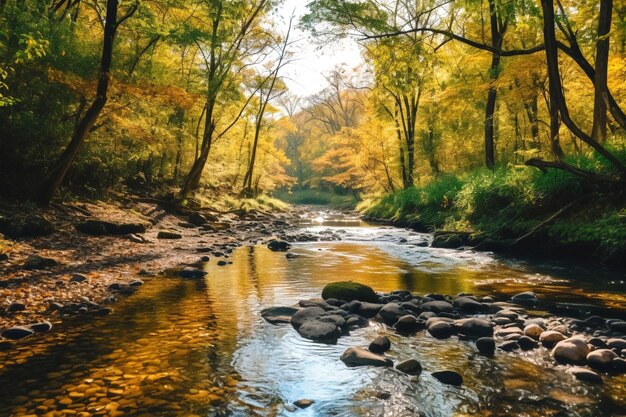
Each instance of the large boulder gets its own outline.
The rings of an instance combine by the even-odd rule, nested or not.
[[[270,241],[267,246],[270,250],[277,252],[284,252],[290,249],[291,245],[288,242],[284,241],[274,240],[270,240]]]
[[[306,321],[315,320],[326,313],[326,311],[319,307],[308,307],[299,310],[292,315],[290,322],[297,331]]]
[[[584,339],[574,337],[563,340],[557,343],[552,352],[553,357],[557,362],[565,364],[585,364],[587,355],[590,353],[590,347]]]
[[[437,300],[435,301],[430,301],[425,303],[421,305],[422,309],[425,311],[433,312],[437,314],[442,313],[453,313],[454,309],[453,305],[445,301]]]
[[[476,347],[480,353],[486,356],[493,356],[495,352],[496,345],[495,344],[495,340],[491,337],[482,337],[476,340]]]
[[[378,302],[378,297],[372,288],[366,285],[350,281],[343,281],[327,284],[322,291],[322,298],[325,299],[333,298],[349,302],[355,300],[376,303]]]
[[[369,348],[370,351],[377,354],[381,354],[387,351],[391,348],[391,343],[388,337],[384,336],[380,336],[370,343]]]
[[[272,324],[283,324],[290,323],[292,316],[299,310],[292,307],[271,307],[261,311],[261,315],[263,319]]]
[[[514,295],[511,299],[511,302],[525,306],[533,307],[537,305],[539,300],[535,294],[530,291],[525,292]]]
[[[436,321],[428,326],[428,332],[434,337],[438,339],[444,339],[448,338],[453,335],[457,331],[451,323],[444,321]]]
[[[425,325],[423,321],[417,320],[414,316],[410,315],[406,315],[399,318],[393,326],[395,330],[399,333],[404,334],[411,334],[424,329]]]
[[[476,318],[470,318],[455,321],[455,325],[459,334],[470,337],[474,337],[478,338],[483,337],[491,337],[493,334],[493,327],[490,322],[482,319]]]
[[[546,347],[550,348],[562,341],[567,337],[560,332],[553,330],[548,330],[541,333],[539,337],[539,341]]]
[[[340,359],[347,367],[366,366],[375,366],[388,367],[393,366],[393,361],[390,359],[380,355],[378,355],[367,350],[357,347],[350,347],[343,353]]]
[[[422,366],[419,361],[413,359],[409,359],[396,365],[396,369],[400,371],[409,375],[416,376],[420,375],[422,371]]]
[[[611,350],[607,349],[598,349],[589,353],[586,358],[587,364],[592,368],[600,370],[605,370],[611,368],[613,359],[618,357],[616,353]]]

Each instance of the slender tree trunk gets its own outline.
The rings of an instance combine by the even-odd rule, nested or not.
[[[539,128],[539,124],[537,115],[538,113],[538,99],[535,94],[530,102],[524,105],[530,125],[532,140],[534,149],[540,149]]]
[[[608,89],[607,85],[608,71],[608,64],[610,40],[609,36],[611,28],[611,23],[613,0],[601,0],[600,7],[596,48],[594,87],[594,106],[593,119],[592,138],[599,142],[605,142],[607,134],[607,105]]]
[[[187,198],[192,192],[198,189],[202,175],[203,170],[208,158],[211,148],[213,140],[213,136],[215,129],[215,122],[213,119],[213,114],[216,102],[215,98],[210,98],[206,103],[205,126],[202,143],[200,147],[200,155],[195,160],[190,171],[185,179],[179,196],[183,199]]]
[[[399,114],[398,107],[396,103],[396,107],[394,119],[399,148],[399,154],[402,182],[403,189],[409,188],[407,174],[404,146],[400,124],[398,120]]]
[[[51,201],[56,191],[61,184],[71,165],[94,124],[107,101],[107,93],[109,84],[115,34],[119,23],[117,19],[118,9],[118,0],[107,0],[106,17],[104,32],[104,39],[97,87],[96,98],[88,109],[78,125],[69,144],[60,157],[45,183],[42,186],[39,198],[42,203],[47,204]],[[135,10],[131,10],[130,14],[121,19],[124,20],[132,14]]]

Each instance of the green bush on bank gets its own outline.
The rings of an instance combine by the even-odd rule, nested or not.
[[[416,224],[422,228],[467,231],[498,239],[514,239],[522,236],[569,204],[575,202],[571,207],[541,227],[541,233],[564,246],[597,248],[600,256],[608,256],[626,249],[626,212],[623,193],[606,192],[570,173],[554,170],[544,173],[531,167],[502,167],[493,171],[481,169],[458,176],[444,176],[434,179],[430,183],[387,195],[362,210],[370,217]],[[601,172],[606,169],[590,158],[585,163]]]

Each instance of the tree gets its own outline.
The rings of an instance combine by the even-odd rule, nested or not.
[[[118,19],[119,0],[107,0],[105,22],[103,36],[103,43],[96,95],[95,99],[80,120],[69,144],[58,160],[48,178],[41,188],[40,201],[45,204],[50,202],[65,176],[82,145],[99,116],[107,101],[107,94],[109,86],[115,36],[120,25],[134,14],[138,7],[138,2],[133,3],[122,17]]]

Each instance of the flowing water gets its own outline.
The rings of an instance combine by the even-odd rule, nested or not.
[[[496,257],[490,254],[422,247],[431,237],[406,230],[364,225],[357,220],[321,212],[303,219],[302,229],[320,236],[341,235],[342,241],[297,243],[290,251],[298,256],[289,259],[262,246],[241,247],[232,254],[232,264],[219,267],[214,259],[206,264],[206,280],[196,281],[162,276],[151,279],[138,292],[117,304],[111,316],[64,323],[48,335],[18,343],[11,351],[0,352],[0,416],[48,415],[53,416],[433,416],[605,416],[626,414],[626,377],[606,377],[603,386],[576,381],[560,366],[555,366],[546,349],[523,353],[498,353],[491,359],[477,355],[473,343],[455,338],[436,340],[425,332],[402,338],[377,323],[352,332],[333,346],[304,340],[288,325],[274,326],[261,319],[259,311],[270,306],[293,305],[301,299],[319,297],[324,284],[340,280],[352,280],[371,285],[377,292],[407,289],[417,293],[459,293],[490,294],[503,301],[516,292],[531,290],[552,301],[588,303],[612,308],[615,315],[623,315],[626,304],[626,286],[623,273],[566,264],[543,264]],[[416,357],[425,369],[420,377],[409,377],[390,368],[347,368],[338,358],[348,346],[364,346],[381,333],[390,336],[393,348],[388,354],[395,362]],[[439,370],[454,370],[464,375],[463,388],[443,386],[429,374]],[[302,397],[316,401],[310,408],[295,411],[288,405]]]

